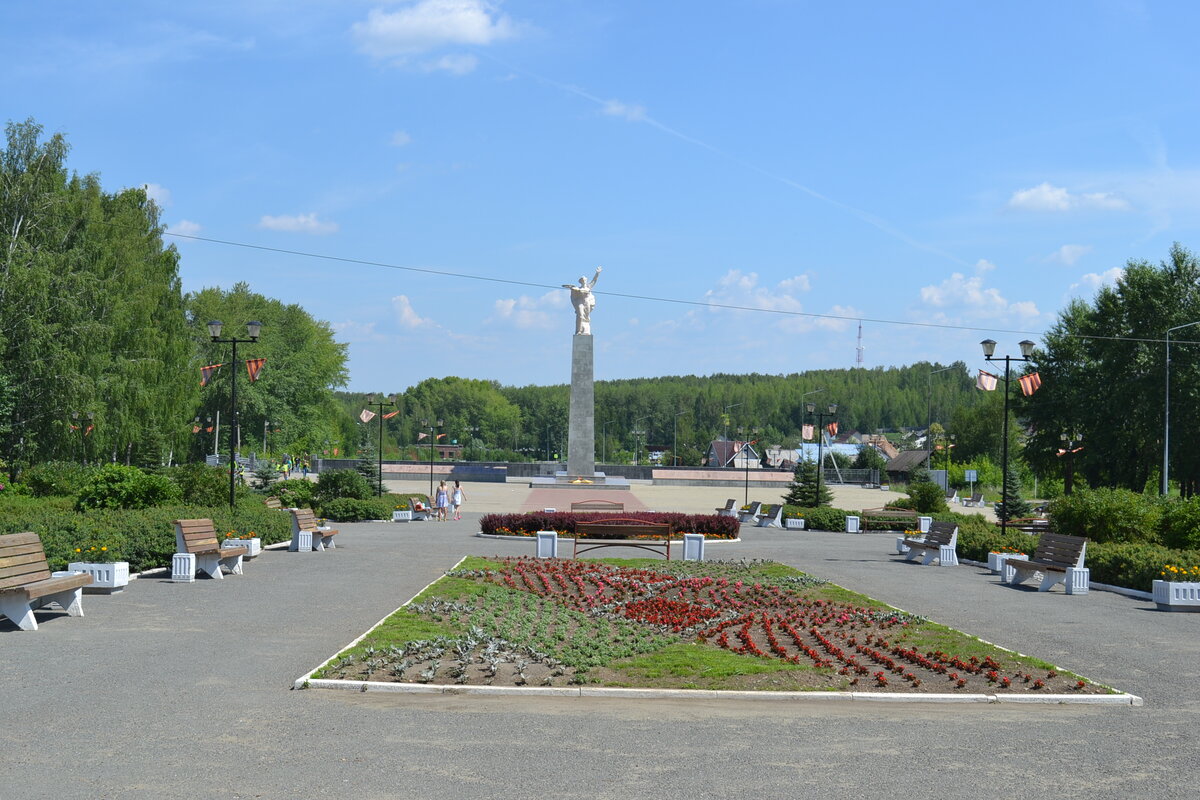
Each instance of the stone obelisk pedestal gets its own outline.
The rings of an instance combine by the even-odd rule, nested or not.
[[[593,336],[586,334],[573,335],[568,440],[567,478],[593,480],[595,473],[594,418],[594,383]]]

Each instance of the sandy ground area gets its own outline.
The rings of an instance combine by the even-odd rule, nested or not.
[[[515,512],[551,507],[563,510],[569,509],[572,500],[607,499],[625,503],[627,509],[638,510],[639,506],[646,509],[690,513],[711,513],[732,497],[739,503],[745,502],[745,491],[742,485],[721,487],[659,486],[646,483],[632,483],[629,491],[570,489],[531,489],[527,481],[511,481],[507,483],[463,483],[465,496],[464,511],[488,513]],[[834,507],[858,510],[881,507],[890,500],[906,497],[903,493],[850,486],[831,486]],[[390,480],[385,480],[386,491],[398,493],[429,493],[430,487],[428,480]],[[773,489],[750,488],[749,500],[767,503],[780,502]],[[953,504],[952,511],[977,514],[995,520],[991,508],[968,508]]]

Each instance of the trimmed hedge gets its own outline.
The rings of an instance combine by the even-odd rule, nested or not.
[[[174,519],[212,518],[219,535],[232,530],[236,534],[254,532],[266,545],[288,540],[291,536],[289,515],[265,508],[260,501],[248,500],[235,508],[176,505],[134,510],[103,509],[78,512],[71,510],[69,500],[57,502],[33,501],[28,498],[6,498],[0,506],[0,533],[31,531],[40,535],[51,570],[64,570],[68,562],[79,559],[93,547],[105,547],[108,561],[129,561],[131,573],[159,567],[169,567],[175,549]]]
[[[396,502],[387,497],[366,499],[344,498],[338,498],[327,501],[321,507],[321,515],[335,521],[342,522],[356,522],[360,521],[390,519]]]
[[[856,515],[860,512],[830,507],[822,507],[818,508],[784,505],[784,518],[792,517],[793,518],[800,517],[805,519],[805,528],[809,530],[840,531],[845,531],[845,516],[850,515]]]
[[[1084,536],[1097,543],[1128,542],[1163,543],[1162,527],[1165,508],[1176,506],[1180,501],[1164,501],[1157,497],[1122,489],[1101,489],[1081,490],[1055,500],[1051,505],[1050,514],[1052,527],[1058,533],[1075,536]]]
[[[577,521],[590,522],[618,518],[609,512],[531,512],[524,514],[485,514],[480,521],[481,532],[485,534],[521,536],[534,536],[539,531],[555,530],[561,535],[573,537]],[[720,539],[734,539],[739,536],[740,524],[736,518],[713,515],[694,515],[665,512],[619,512],[619,518],[654,523],[671,523],[677,533],[703,533],[706,537]]]

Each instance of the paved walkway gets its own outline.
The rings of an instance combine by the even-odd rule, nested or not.
[[[307,555],[270,551],[246,566],[245,576],[186,584],[144,579],[114,597],[87,596],[84,619],[42,615],[40,631],[26,634],[0,622],[0,798],[416,798],[901,797],[996,798],[1031,796],[1108,798],[1188,796],[1200,772],[1200,616],[1156,613],[1151,603],[1102,592],[1076,597],[1004,587],[978,567],[918,567],[889,556],[890,537],[745,529],[745,542],[712,548],[717,556],[775,558],[1008,647],[1037,655],[1145,698],[1143,708],[963,706],[763,702],[707,702],[404,696],[289,690],[292,681],[390,612],[465,554],[528,554],[533,543],[475,539],[479,509],[460,522],[343,525],[337,551]]]

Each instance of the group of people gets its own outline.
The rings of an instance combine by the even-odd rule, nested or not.
[[[461,521],[461,509],[466,496],[459,481],[454,481],[453,487],[448,487],[446,480],[441,480],[433,499],[433,507],[435,518],[439,521],[446,521],[450,518]]]

